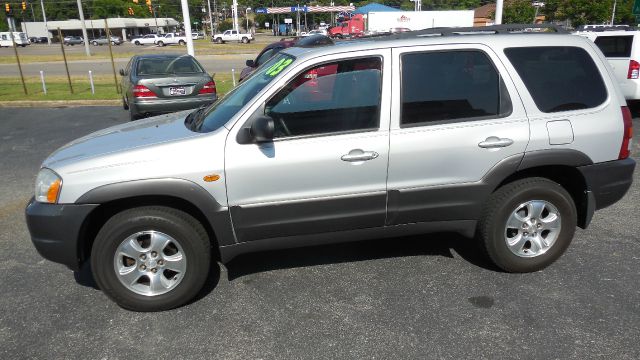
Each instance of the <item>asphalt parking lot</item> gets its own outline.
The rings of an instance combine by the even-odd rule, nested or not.
[[[61,265],[43,260],[31,245],[22,210],[33,193],[33,185],[40,162],[56,148],[73,139],[98,129],[125,122],[128,114],[117,106],[44,109],[1,109],[0,122],[0,229],[0,272],[0,359],[38,358],[43,359],[118,359],[131,357],[149,359],[299,359],[308,358],[339,359],[371,358],[458,359],[640,359],[640,350],[640,180],[636,166],[636,183],[622,201],[597,213],[588,231],[579,229],[567,253],[549,268],[533,274],[507,274],[495,270],[480,257],[471,240],[448,234],[393,239],[263,253],[241,256],[226,266],[213,269],[208,284],[197,301],[181,308],[161,313],[136,313],[123,310],[95,288],[87,269],[75,274]],[[640,149],[636,134],[632,156],[639,161]],[[640,121],[634,119],[634,128],[640,130]]]

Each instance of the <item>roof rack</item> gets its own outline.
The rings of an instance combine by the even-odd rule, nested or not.
[[[420,37],[441,36],[475,35],[486,34],[511,34],[534,33],[545,33],[566,34],[570,33],[561,26],[553,24],[509,24],[505,25],[499,25],[480,27],[457,27],[435,28],[392,34],[385,37],[388,39],[403,39]],[[541,31],[545,29],[552,31]],[[381,39],[384,37],[378,37]]]

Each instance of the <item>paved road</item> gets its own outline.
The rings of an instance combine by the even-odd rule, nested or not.
[[[246,59],[254,59],[256,54],[238,54],[234,55],[201,55],[197,57],[208,73],[216,73],[231,72],[231,69],[235,69],[239,73],[245,65]],[[69,62],[69,70],[71,75],[87,76],[89,69],[96,75],[105,74],[109,75],[113,73],[112,66],[110,60],[98,59],[90,61],[85,60]],[[66,70],[63,62],[52,62],[46,63],[43,62],[39,63],[28,63],[21,65],[25,76],[39,76],[39,71],[45,71],[46,76],[66,76]],[[0,64],[0,76],[15,76],[19,77],[18,69],[16,64]],[[129,59],[116,59],[116,71],[125,67]]]
[[[283,358],[298,359],[414,358],[420,359],[640,359],[640,222],[638,216],[640,185],[637,181],[622,202],[597,213],[589,230],[579,230],[568,252],[547,270],[531,274],[507,274],[495,271],[479,256],[469,240],[446,234],[272,252],[239,257],[225,268],[213,272],[208,287],[197,302],[169,312],[139,314],[120,309],[93,286],[86,270],[75,275],[64,267],[41,259],[31,245],[23,217],[23,208],[33,191],[33,181],[40,162],[54,149],[72,139],[99,128],[126,121],[126,112],[114,107],[64,109],[4,109],[0,126],[0,229],[0,310],[0,358],[78,358],[213,359]],[[633,155],[638,162],[640,150],[636,140]]]

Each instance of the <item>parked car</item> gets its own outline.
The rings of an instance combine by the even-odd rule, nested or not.
[[[66,36],[68,37],[64,37],[63,42],[64,45],[71,45],[71,46],[75,45],[79,45],[84,44],[84,40],[82,37],[78,36]]]
[[[29,37],[29,42],[33,44],[38,43],[48,43],[48,41],[47,37]]]
[[[618,83],[626,99],[636,105],[640,99],[640,32],[635,28],[624,26],[615,26],[613,27],[601,25],[597,26],[582,27],[582,31],[576,32],[576,34],[589,38],[598,46],[605,56],[613,69]]]
[[[138,37],[131,40],[131,43],[135,45],[142,45],[157,44],[157,40],[161,38],[161,37],[155,34],[148,34],[141,37]]]
[[[156,42],[158,46],[175,45],[186,45],[186,43],[187,39],[185,35],[181,35],[176,33],[167,33],[162,37],[158,38]]]
[[[228,41],[234,41],[241,42],[246,44],[253,40],[253,35],[250,33],[241,33],[236,30],[227,30],[220,34],[214,34],[212,37],[212,41],[219,44],[222,44]]]
[[[306,37],[316,35],[322,35],[326,36],[328,35],[328,31],[325,29],[314,29],[316,30],[312,30],[306,33],[304,33],[300,36]]]
[[[122,44],[122,40],[120,37],[116,36],[111,36],[109,41],[106,36],[102,36],[91,40],[90,43],[95,46],[104,45],[108,45],[110,40],[112,45],[118,45]]]
[[[239,78],[240,83],[246,78],[261,65],[267,61],[276,54],[282,50],[295,45],[297,38],[282,38],[281,40],[267,45],[256,57],[255,60],[246,60],[246,66],[241,72]]]
[[[193,32],[192,35],[192,39],[195,40],[204,39],[204,33],[200,32]]]
[[[587,228],[595,212],[620,200],[631,186],[635,163],[630,157],[632,120],[618,85],[601,53],[585,38],[559,33],[510,33],[500,26],[406,32],[385,38],[314,47],[290,47],[279,52],[222,99],[209,107],[107,128],[63,146],[44,160],[36,180],[35,195],[26,208],[26,221],[34,244],[42,256],[76,269],[88,261],[98,287],[123,308],[140,311],[167,310],[192,300],[204,285],[211,266],[248,252],[386,237],[402,242],[401,236],[450,231],[474,238],[496,267],[508,272],[534,272],[549,266],[567,250],[577,226]],[[168,94],[175,81],[171,70],[160,85],[126,88],[128,95]],[[137,56],[126,71],[145,67]],[[526,284],[527,275],[511,279]]]
[[[213,103],[217,98],[215,82],[196,59],[188,55],[160,54],[162,55],[137,55],[132,58],[125,68],[120,70],[124,109],[129,111],[131,121],[153,114],[159,114],[201,107]]]

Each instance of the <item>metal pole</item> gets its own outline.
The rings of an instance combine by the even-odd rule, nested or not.
[[[77,0],[77,4],[81,23],[83,36],[84,40],[84,44],[86,56],[91,56],[91,52],[90,51],[88,38],[84,16],[81,0]],[[62,42],[63,38],[60,38],[61,43]]]
[[[235,73],[235,69],[233,67],[232,69],[232,79],[233,87],[237,86],[236,85]]]
[[[195,55],[192,36],[191,35],[191,24],[189,12],[188,4],[187,0],[181,0],[181,2],[185,32],[187,44],[187,53],[192,56]]]
[[[107,19],[105,18],[104,20],[108,46],[109,48],[110,56],[112,67],[116,92],[118,95],[120,92],[117,79],[117,78],[115,66],[112,49],[110,29],[109,28]]]
[[[611,21],[611,25],[614,25],[615,15],[617,3],[617,0],[614,0],[614,2],[612,14]]]
[[[27,95],[28,94],[23,74],[19,57],[13,31],[10,32],[14,51],[19,70],[20,75],[23,88],[25,95]]]
[[[58,26],[57,30],[58,32],[58,36],[60,40],[61,51],[62,51],[64,63],[65,63],[65,67],[68,80],[69,88],[72,95],[73,93],[73,89],[70,77],[65,51],[62,39],[63,39],[61,30]]]
[[[33,21],[34,23],[36,22],[35,17],[35,15],[33,7],[33,3],[28,4],[30,5],[32,14]]]
[[[44,76],[44,71],[41,70],[40,72],[40,76],[42,85],[43,91],[45,95],[47,94],[47,90],[45,81]]]
[[[210,0],[207,0],[208,10],[208,14],[210,26],[210,32],[211,38],[214,34],[213,29],[213,21],[211,8],[211,4]]]
[[[237,0],[233,0],[232,10],[233,14],[233,29],[239,32],[238,20],[237,7]]]
[[[497,0],[496,3],[495,21],[493,22],[497,25],[498,25],[502,24],[503,10],[503,0]]]
[[[88,72],[90,82],[91,90],[92,95],[96,94],[95,93],[94,81],[93,80],[92,72],[90,69]]]
[[[159,35],[158,24],[157,20],[156,9],[155,11],[156,6],[152,6],[152,9],[155,22],[156,34]]]

